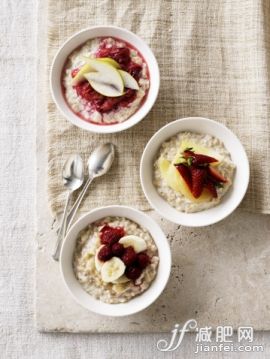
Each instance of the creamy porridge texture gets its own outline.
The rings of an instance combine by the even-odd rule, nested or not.
[[[86,292],[98,299],[107,303],[120,303],[125,302],[142,293],[150,286],[156,275],[159,261],[158,252],[157,248],[149,232],[134,222],[126,218],[120,217],[108,217],[91,224],[79,234],[76,244],[73,261],[73,266],[76,277]]]
[[[102,125],[107,125],[122,122],[126,120],[138,110],[147,95],[150,84],[147,65],[138,50],[125,42],[111,37],[106,38],[98,38],[89,40],[79,48],[72,52],[68,58],[63,71],[62,80],[63,89],[66,100],[73,112],[86,121]],[[125,70],[124,77],[129,76],[121,92],[117,95],[104,95],[104,84],[111,75],[111,79],[112,83],[105,84],[109,88],[113,89],[118,86],[119,77],[118,70],[123,78],[121,71]],[[102,72],[100,78],[95,75],[89,75],[93,82],[87,80],[87,72],[94,71],[91,68],[87,70],[88,59],[101,60]],[[74,83],[74,78],[86,64],[86,69],[83,73],[78,83]],[[99,87],[93,85],[99,81]],[[105,73],[107,70],[114,73]],[[101,92],[97,89],[101,88]]]
[[[201,211],[216,206],[221,200],[232,184],[235,167],[232,161],[229,153],[222,142],[217,138],[207,134],[202,134],[190,132],[181,132],[163,143],[157,155],[157,158],[154,164],[153,182],[158,192],[168,203],[179,211],[188,213]]]

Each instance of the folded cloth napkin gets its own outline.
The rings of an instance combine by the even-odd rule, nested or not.
[[[49,94],[48,96],[48,191],[50,204],[54,214],[63,210],[64,192],[61,177],[62,166],[67,156],[73,153],[81,153],[86,159],[94,146],[101,142],[111,141],[117,145],[117,160],[109,173],[95,182],[82,206],[83,211],[102,205],[115,204],[127,204],[146,210],[149,206],[142,192],[139,179],[139,164],[143,149],[150,137],[163,125],[178,118],[190,116],[199,116],[211,118],[226,124],[241,140],[248,154],[251,166],[251,179],[247,195],[241,205],[244,209],[264,213],[270,213],[270,146],[269,142],[270,132],[269,116],[270,112],[270,3],[266,0],[226,0],[222,1],[210,0],[140,0],[136,1],[84,0],[60,1],[48,0],[48,66],[61,44],[76,31],[95,25],[117,25],[133,31],[147,42],[157,57],[161,74],[161,84],[159,97],[151,112],[142,122],[131,129],[118,134],[108,135],[98,135],[89,133],[73,126],[58,112]]]

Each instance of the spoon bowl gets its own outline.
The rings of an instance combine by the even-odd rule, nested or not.
[[[88,167],[89,177],[95,178],[104,175],[110,168],[114,159],[115,155],[115,149],[113,144],[111,143],[107,143],[99,146],[91,153],[88,159]]]
[[[75,191],[77,189],[82,185],[84,177],[84,167],[82,159],[78,154],[74,154],[69,157],[66,161],[64,165],[62,173],[63,183],[66,188],[71,191]]]

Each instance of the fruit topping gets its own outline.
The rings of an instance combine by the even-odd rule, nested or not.
[[[137,80],[138,80],[141,74],[142,69],[141,65],[137,64],[133,62],[130,62],[128,66],[126,67],[126,71],[133,77]]]
[[[104,262],[109,260],[113,255],[111,247],[109,245],[105,245],[99,250],[98,254],[98,258],[100,261],[104,261]]]
[[[118,70],[118,71],[120,74],[124,83],[124,87],[127,88],[135,90],[139,90],[139,87],[137,81],[127,72],[122,70]]]
[[[208,168],[208,173],[211,179],[212,179],[216,182],[220,182],[225,183],[227,182],[227,180],[217,169],[210,166]]]
[[[148,265],[149,263],[150,265],[150,260],[149,256],[145,253],[139,253],[137,257],[137,263],[139,268],[141,269],[145,269]]]
[[[217,196],[217,191],[215,186],[214,183],[209,180],[207,181],[206,181],[204,185],[206,189],[210,192],[213,198],[217,198],[218,194]]]
[[[129,266],[128,268],[127,266],[125,273],[126,277],[134,281],[139,278],[142,272],[142,269],[138,268],[140,267],[134,266]]]
[[[203,189],[206,176],[207,173],[205,168],[196,167],[192,165],[190,168],[191,177],[192,187],[191,191],[194,197],[197,198],[202,194]]]
[[[137,236],[133,235],[128,235],[123,237],[119,240],[119,244],[120,243],[126,248],[131,246],[135,251],[137,253],[144,251],[148,248],[147,247],[145,240]]]
[[[176,167],[180,174],[182,176],[190,190],[192,190],[192,181],[191,174],[189,169],[186,165],[182,164],[177,164]]]
[[[104,244],[112,245],[117,242],[118,242],[118,240],[124,236],[125,236],[125,232],[124,228],[120,227],[111,227],[108,225],[104,225],[100,231],[100,235],[101,243]]]
[[[121,257],[123,254],[125,250],[123,245],[121,243],[117,242],[118,243],[114,243],[111,248],[112,252],[114,256]]]
[[[72,70],[71,73],[72,78],[74,78],[80,70],[79,68],[76,68]]]
[[[126,268],[125,265],[122,260],[117,257],[112,257],[112,258],[104,263],[101,269],[101,277],[104,282],[113,282],[119,278],[124,274]]]
[[[130,246],[126,248],[125,249],[124,253],[121,258],[125,265],[128,266],[132,265],[136,260],[137,259],[137,255],[133,247]]]
[[[82,69],[87,65],[95,70],[90,72],[84,73],[84,77],[88,80],[92,88],[102,95],[110,97],[117,97],[123,95],[124,87],[124,83],[122,78],[120,74],[116,68],[106,62],[102,62],[95,59],[91,59],[89,58],[88,62]]]
[[[108,57],[113,59],[118,63],[121,65],[127,65],[130,61],[130,52],[128,48],[126,47],[120,47],[114,46],[108,47],[107,48],[105,43],[100,45],[100,47],[96,54],[96,58],[101,58]]]
[[[218,195],[217,190],[218,187],[223,187],[223,183],[227,182],[226,178],[213,166],[220,161],[213,157],[203,154],[199,154],[194,152],[192,148],[186,148],[183,152],[180,157],[177,157],[177,161],[174,165],[183,179],[188,188],[192,194],[193,198],[197,199],[204,196],[207,200],[207,194],[206,196],[204,190],[205,188],[212,198],[217,198]],[[183,191],[183,186],[179,185],[182,193],[188,198],[189,197],[184,189]],[[161,171],[169,172],[165,167],[165,165],[161,166]],[[170,186],[175,189],[177,186]],[[172,184],[172,180],[170,183]]]
[[[218,162],[218,160],[212,157],[202,154],[198,154],[194,153],[191,149],[186,149],[183,154],[183,156],[185,159],[189,159],[190,157],[192,164],[197,166],[200,165],[205,165],[211,163]]]
[[[78,85],[79,83],[84,81],[85,80],[84,75],[90,72],[90,71],[94,71],[93,67],[89,64],[87,63],[80,69],[76,69],[72,71],[71,76],[73,77],[72,84],[74,86]]]

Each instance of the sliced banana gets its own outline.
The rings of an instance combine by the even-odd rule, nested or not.
[[[112,257],[112,258],[104,263],[101,268],[101,277],[104,282],[110,283],[115,281],[123,275],[126,267],[123,261],[117,257]]]
[[[99,252],[104,245],[101,245],[96,252],[95,257],[95,266],[97,271],[101,271],[101,269],[104,264],[104,262],[99,260],[98,256]]]
[[[133,89],[135,90],[139,90],[139,86],[136,80],[127,72],[122,70],[118,70],[122,78],[124,83],[124,87],[127,88]]]
[[[115,284],[122,284],[126,283],[130,281],[125,275],[123,275],[114,281],[112,282]]]
[[[128,235],[123,237],[118,241],[125,247],[125,248],[131,246],[133,247],[136,253],[138,253],[146,250],[147,249],[147,245],[144,239],[134,235]]]

